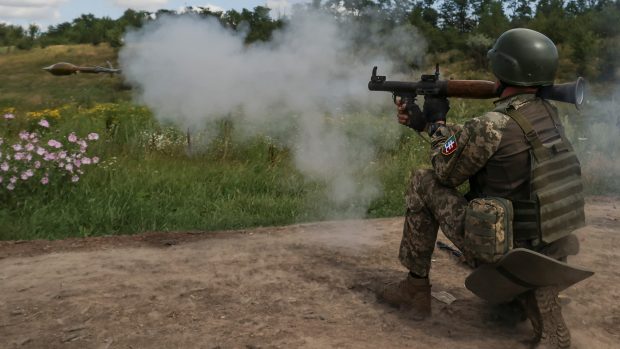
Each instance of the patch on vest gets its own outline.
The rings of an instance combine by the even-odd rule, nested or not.
[[[448,155],[452,154],[453,152],[457,150],[458,146],[457,142],[456,137],[457,136],[453,135],[452,136],[448,138],[442,147],[442,154],[447,156]]]

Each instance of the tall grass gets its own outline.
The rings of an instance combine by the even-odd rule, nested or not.
[[[396,126],[391,108],[376,116],[363,113],[349,114],[340,125],[349,136],[359,137],[361,131],[373,128],[381,131],[372,133],[377,152],[372,160],[356,177],[362,183],[369,178],[378,178],[382,194],[371,202],[351,201],[337,204],[327,198],[326,183],[305,178],[294,166],[289,149],[269,137],[238,138],[234,123],[226,121],[211,126],[211,132],[203,143],[201,134],[190,134],[156,121],[150,111],[130,102],[130,96],[116,77],[102,76],[54,77],[38,69],[58,61],[71,61],[78,64],[97,64],[114,57],[114,52],[106,47],[77,46],[73,47],[53,47],[28,53],[0,54],[0,73],[5,83],[0,84],[0,114],[8,108],[15,108],[17,126],[27,128],[38,118],[48,118],[59,136],[74,132],[83,135],[89,132],[98,132],[102,138],[89,149],[103,160],[75,184],[67,182],[35,187],[29,192],[0,195],[0,240],[43,238],[47,239],[169,230],[221,230],[357,216],[362,208],[366,217],[383,217],[403,214],[404,192],[412,169],[428,166],[427,143],[410,130]],[[591,116],[575,113],[570,107],[561,109],[568,133],[582,157],[587,188],[590,192],[601,193],[620,192],[617,163],[612,154],[619,154],[618,127],[606,127],[618,121],[613,106],[597,115],[593,124]],[[489,110],[493,105],[488,101],[466,101],[454,99],[450,114],[453,121],[461,122]],[[6,137],[6,130],[0,129],[0,137]],[[48,117],[56,112],[60,118]]]
[[[89,109],[72,104],[59,109],[60,117],[50,121],[59,138],[72,132],[82,135],[96,131],[102,137],[88,149],[103,160],[77,183],[65,182],[36,187],[29,193],[22,192],[6,193],[0,209],[0,239],[62,238],[66,237],[132,233],[157,230],[212,230],[283,224],[352,216],[369,205],[368,216],[378,217],[402,214],[404,189],[411,166],[425,161],[424,142],[407,130],[389,128],[374,140],[378,146],[378,155],[358,176],[359,181],[378,177],[384,190],[380,198],[370,203],[351,201],[337,204],[328,199],[325,182],[305,178],[294,167],[289,150],[266,137],[256,137],[242,141],[235,138],[234,125],[225,122],[215,125],[215,136],[207,146],[197,150],[192,144],[199,135],[190,135],[189,145],[186,133],[157,122],[149,110],[126,102],[112,104],[99,104]],[[360,114],[348,119],[354,124],[341,124],[352,131],[394,123],[393,118]],[[19,124],[17,128],[27,128],[37,120],[29,120],[27,115],[45,117],[45,113],[18,113],[16,119],[11,121]]]

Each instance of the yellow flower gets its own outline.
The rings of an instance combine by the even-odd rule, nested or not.
[[[39,111],[27,112],[26,115],[27,118],[35,120],[46,118],[53,119],[58,119],[61,117],[61,113],[59,109],[46,109]]]
[[[0,113],[1,114],[15,114],[16,112],[16,108],[12,107],[6,107],[8,108],[4,108]]]

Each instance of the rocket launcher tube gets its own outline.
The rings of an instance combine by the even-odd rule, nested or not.
[[[394,98],[401,97],[414,98],[419,95],[428,95],[442,97],[451,97],[471,99],[489,99],[500,98],[494,82],[483,80],[439,80],[439,68],[437,64],[435,74],[431,75],[422,75],[421,80],[416,82],[388,81],[385,76],[381,76],[377,75],[377,67],[374,67],[371,78],[368,84],[369,91],[384,91],[393,93]],[[585,80],[580,77],[575,82],[549,86],[540,87],[537,96],[551,100],[574,104],[578,109],[583,102],[585,94]]]

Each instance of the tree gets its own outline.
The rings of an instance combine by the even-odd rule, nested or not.
[[[440,7],[440,17],[442,21],[442,28],[456,28],[460,33],[464,33],[470,31],[475,24],[471,18],[468,17],[471,9],[471,4],[469,0],[445,0]]]
[[[526,0],[513,0],[509,2],[508,8],[512,11],[512,15],[511,19],[514,26],[521,26],[528,22],[533,16],[533,12],[532,7],[536,1]]]
[[[496,38],[510,27],[510,22],[503,9],[502,1],[492,0],[488,0],[476,9],[476,14],[478,22],[475,31],[491,38]]]
[[[474,59],[474,64],[477,69],[485,69],[487,66],[487,53],[493,44],[495,40],[483,34],[473,34],[468,36],[466,43],[467,50],[468,55]]]
[[[21,26],[11,25],[0,23],[0,45],[5,46],[12,46],[17,45],[18,42],[24,38],[26,34],[24,30]]]

